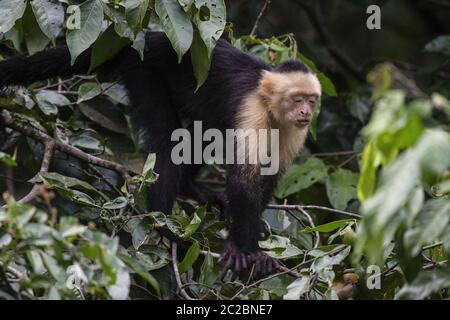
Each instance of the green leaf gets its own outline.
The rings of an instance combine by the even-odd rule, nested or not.
[[[90,100],[91,99],[101,94],[102,92],[102,85],[96,82],[86,82],[81,85],[78,89],[78,98],[77,102],[78,104],[84,101]]]
[[[5,33],[11,29],[14,25],[16,21],[22,17],[25,11],[27,2],[24,0],[0,0],[0,33]]]
[[[31,265],[34,272],[35,273],[40,274],[45,272],[45,269],[43,261],[41,256],[38,250],[32,249],[34,250],[27,250],[26,255],[27,258]]]
[[[161,21],[164,30],[178,56],[178,60],[180,63],[183,56],[191,46],[193,39],[193,26],[188,16],[176,0],[156,0],[155,5],[155,10]]]
[[[425,46],[425,50],[429,52],[445,54],[444,55],[450,56],[450,35],[446,35],[444,36],[439,36],[430,42]]]
[[[144,279],[154,288],[158,295],[159,297],[160,293],[160,287],[158,282],[146,269],[144,265],[137,260],[124,253],[119,253],[118,255],[121,260],[125,262],[130,268],[138,274]]]
[[[307,161],[301,164],[296,164],[292,166],[288,169],[286,173],[281,179],[275,192],[275,196],[279,198],[283,198],[307,188],[327,176],[327,168],[323,162],[323,161],[317,158],[309,158]]]
[[[102,4],[104,13],[114,24],[115,31],[122,37],[129,38],[130,40],[134,40],[135,36],[126,19],[125,14],[125,8],[121,6],[113,6],[115,5],[110,6],[102,1],[101,4]]]
[[[205,207],[201,207],[201,208],[197,210],[194,214],[192,219],[187,226],[186,225],[185,231],[181,236],[181,238],[186,239],[187,239],[193,235],[196,231],[200,225],[202,221],[201,214],[206,211]]]
[[[147,177],[153,171],[156,161],[156,154],[154,153],[149,153],[143,167],[142,175],[143,177]]]
[[[141,30],[143,21],[149,6],[149,0],[126,0],[125,3],[125,16],[128,24],[135,34]]]
[[[347,258],[352,248],[351,246],[341,245],[342,246],[342,250],[337,253],[338,254],[332,256],[328,255],[321,255],[315,260],[314,261],[311,267],[311,270],[315,272],[321,272],[321,271],[333,266],[339,264]]]
[[[66,217],[61,217],[61,218],[59,226],[59,231],[63,237],[68,237],[81,234],[87,229],[87,226],[80,225],[77,218],[73,217],[68,217],[64,216]]]
[[[72,135],[70,138],[70,144],[81,149],[90,151],[101,152],[108,155],[112,154],[111,150],[100,140],[101,138],[91,131],[85,131]]]
[[[113,84],[109,83],[102,83],[102,87],[104,91],[103,94],[109,97],[112,101],[125,105],[129,105],[128,93],[126,89],[122,84],[118,83]]]
[[[1,151],[0,152],[0,162],[4,163],[7,166],[16,166],[17,164],[15,160],[15,154],[14,156],[10,156],[10,155],[5,153]]]
[[[116,210],[124,208],[129,204],[128,199],[122,196],[111,201],[104,203],[102,207],[105,209],[110,210]]]
[[[194,241],[188,250],[183,260],[180,264],[179,266],[179,270],[181,274],[187,271],[195,262],[197,260],[200,253],[200,246],[199,242],[195,241]]]
[[[197,86],[196,91],[206,80],[210,69],[211,63],[211,59],[209,56],[208,49],[203,41],[200,37],[198,30],[196,29],[194,33],[194,37],[190,51],[191,61],[193,69],[194,75],[197,81]]]
[[[31,219],[37,211],[37,209],[28,205],[18,204],[13,204],[8,206],[7,215],[9,220],[11,220],[16,226],[19,229],[23,228]]]
[[[22,20],[22,24],[25,41],[29,55],[43,50],[51,40],[42,32],[30,6],[27,6],[24,14]]]
[[[315,232],[315,231],[324,233],[328,233],[338,229],[350,223],[354,223],[354,220],[348,219],[344,219],[342,220],[338,220],[311,228],[312,227],[307,227],[302,231],[305,232]]]
[[[51,256],[43,251],[40,251],[41,256],[44,264],[46,268],[54,279],[61,283],[63,283],[65,279],[65,273],[63,269],[58,264],[54,257]]]
[[[359,201],[363,201],[372,195],[374,191],[376,180],[376,171],[378,167],[381,163],[381,156],[378,151],[376,147],[375,143],[371,142],[366,145],[363,152],[362,157],[361,171],[360,172],[357,188],[357,193]]]
[[[137,51],[142,61],[144,60],[145,41],[145,31],[140,31],[136,36],[133,42],[132,47],[133,48]]]
[[[132,232],[132,241],[133,247],[137,250],[145,243],[148,237],[148,226],[144,221],[140,221],[135,227]]]
[[[115,106],[109,101],[105,99],[97,99],[88,102],[84,102],[79,104],[79,109],[83,115],[92,121],[104,128],[116,133],[124,134],[128,134],[128,129],[125,123],[124,125],[125,119],[123,113],[120,109]]]
[[[439,240],[446,232],[450,221],[450,201],[447,199],[440,198],[436,199],[432,199],[426,202],[418,214],[413,227],[405,232],[403,240],[405,249],[410,256],[417,256],[421,251],[423,246],[427,245]]]
[[[214,262],[214,258],[212,256],[210,251],[209,250],[201,267],[199,281],[201,284],[209,286],[213,285],[216,280],[218,276],[218,271]]]
[[[450,141],[448,133],[438,130],[427,130],[421,137],[418,143],[412,148],[403,153],[382,170],[379,183],[374,194],[362,203],[363,219],[360,226],[355,254],[356,259],[364,252],[367,256],[369,263],[382,263],[384,259],[384,253],[387,247],[394,238],[396,232],[403,225],[407,226],[411,224],[423,204],[423,191],[420,187],[426,180],[439,177],[450,165]]]
[[[127,299],[129,295],[130,285],[130,278],[129,274],[125,268],[121,268],[117,270],[116,279],[113,285],[107,287],[108,292],[111,297],[115,300],[125,300]]]
[[[316,75],[321,85],[322,89],[323,92],[327,95],[332,97],[336,97],[337,96],[337,92],[334,85],[330,79],[324,74],[323,73],[319,73]]]
[[[113,25],[110,25],[101,35],[95,43],[92,50],[90,63],[89,72],[93,71],[95,68],[112,59],[126,46],[131,43],[129,39],[119,36],[116,32]]]
[[[442,289],[446,288],[450,286],[450,273],[448,269],[441,268],[430,272],[424,271],[420,273],[418,277],[415,278],[413,282],[402,287],[400,291],[396,294],[395,299],[418,300],[422,300],[426,298],[432,294]]]
[[[80,180],[76,178],[64,176],[58,173],[52,172],[41,172],[37,175],[42,179],[48,184],[50,188],[65,189],[75,189],[83,191],[100,195],[104,199],[108,200],[108,197],[85,181]]]
[[[291,258],[303,254],[303,251],[295,246],[290,242],[289,238],[284,237],[275,235],[270,235],[267,239],[259,242],[259,247],[266,250],[271,250],[266,252],[271,256],[278,259],[282,259]]]
[[[80,23],[79,28],[68,29],[66,35],[66,40],[71,56],[71,64],[73,65],[77,57],[94,43],[98,36],[99,36],[102,29],[103,17],[103,8],[100,0],[89,0],[84,2],[79,6],[80,14]]]
[[[195,0],[195,5],[198,10],[195,15],[194,20],[199,32],[200,37],[205,45],[206,46],[209,60],[211,59],[211,55],[213,50],[221,36],[225,28],[226,22],[226,8],[223,0],[207,1],[209,0]]]
[[[56,115],[58,112],[58,106],[64,106],[70,104],[70,100],[69,100],[63,95],[51,90],[40,90],[35,96],[38,106],[45,115]]]
[[[55,40],[62,30],[64,21],[64,9],[61,3],[55,0],[34,0],[30,2],[38,24],[43,33],[50,39],[53,41]]]
[[[299,300],[301,296],[305,293],[309,291],[310,285],[310,276],[302,276],[302,277],[295,280],[287,287],[287,292],[283,297],[284,300]]]
[[[358,174],[344,169],[338,168],[337,170],[330,174],[326,181],[326,185],[327,193],[329,199],[334,208],[341,210],[345,210],[347,206],[349,201],[357,198],[356,189],[358,181]]]

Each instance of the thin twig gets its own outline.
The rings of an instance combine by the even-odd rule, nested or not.
[[[183,283],[182,283],[178,267],[177,254],[177,244],[174,240],[172,243],[172,262],[173,268],[175,275],[176,281],[180,291],[180,295],[187,300],[197,300],[191,297],[190,297],[183,287]]]
[[[311,227],[311,228],[315,228],[315,225],[312,218],[312,217],[302,208],[297,209],[306,217]],[[313,247],[315,249],[319,247],[320,241],[320,236],[318,231],[314,231],[315,239],[315,241]]]
[[[334,39],[329,32],[325,25],[326,20],[323,15],[320,6],[316,0],[312,4],[308,1],[301,0],[297,0],[296,3],[304,9],[316,30],[319,36],[329,52],[335,59],[360,81],[363,82],[365,81],[365,76],[361,68],[353,62],[353,60],[349,57],[335,44]]]
[[[354,213],[340,210],[321,206],[313,205],[286,205],[274,204],[270,204],[266,207],[270,209],[289,210],[312,210],[323,211],[327,212],[340,214],[348,216],[353,218],[360,219],[361,215]]]
[[[360,153],[359,151],[353,150],[349,150],[347,151],[328,152],[319,153],[315,153],[311,154],[311,156],[318,157],[326,157],[341,156],[352,155]]]
[[[7,191],[13,196],[15,195],[14,178],[14,172],[12,167],[6,166],[5,169],[5,175],[6,179],[5,180]]]
[[[295,272],[297,278],[298,277],[302,277],[302,274],[299,273],[294,270],[313,262],[314,260],[323,256],[333,254],[343,250],[339,248],[339,250],[334,249],[329,252],[323,254],[308,260],[304,261],[303,261],[292,268],[282,267],[278,268],[284,271],[274,274],[270,275],[255,282],[250,285],[246,286],[244,286],[235,294],[231,300],[235,299],[236,297],[246,289],[257,286],[258,285],[263,282],[279,276],[285,274],[292,274],[292,272]]]
[[[49,167],[51,159],[53,155],[54,150],[56,141],[51,138],[48,139],[48,140],[44,142],[44,151],[41,164],[40,172],[48,172]],[[17,202],[20,203],[29,203],[39,195],[41,191],[41,189],[40,185],[36,184],[32,187],[32,188],[30,192]]]
[[[261,20],[266,12],[266,10],[270,4],[271,2],[271,0],[266,0],[261,10],[258,15],[254,25],[250,34],[250,36],[255,36],[256,34],[257,29]]]
[[[439,242],[425,246],[421,249],[423,250],[426,250],[431,249],[435,247],[437,247],[443,245],[443,242],[441,241]]]

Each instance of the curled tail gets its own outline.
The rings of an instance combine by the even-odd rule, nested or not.
[[[0,88],[9,85],[22,85],[59,76],[69,76],[75,74],[82,74],[88,71],[90,63],[90,56],[91,50],[89,49],[82,53],[77,59],[72,67],[70,63],[70,52],[66,46],[63,46],[55,48],[49,49],[35,54],[31,56],[15,56],[0,62]]]

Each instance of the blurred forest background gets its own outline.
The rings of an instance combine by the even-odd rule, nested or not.
[[[260,57],[274,66],[288,58],[301,59],[319,76],[324,92],[320,109],[305,148],[280,181],[273,200],[263,217],[266,237],[259,246],[283,263],[278,273],[256,279],[251,271],[236,278],[224,273],[216,261],[224,243],[224,221],[220,221],[218,210],[200,205],[189,199],[180,198],[171,213],[149,212],[146,208],[146,188],[158,178],[153,171],[154,157],[143,155],[127,117],[128,101],[124,89],[118,83],[102,83],[92,74],[4,89],[0,99],[0,251],[0,299],[414,299],[447,299],[450,285],[450,137],[449,133],[450,89],[450,0],[386,1],[344,0],[226,0],[112,0],[106,1],[0,0],[0,60],[20,53],[29,54],[60,44],[68,44],[73,57],[94,44],[93,59],[98,66],[129,44],[142,54],[144,30],[162,30],[174,38],[181,29],[190,31],[173,48],[180,55],[190,55],[199,85],[206,78],[209,66],[209,54],[219,33],[240,49]],[[212,166],[203,171],[198,181],[219,191],[224,185],[224,167]],[[69,4],[81,4],[82,31],[66,29]],[[381,30],[369,30],[366,25],[369,5],[381,7]],[[128,245],[118,239],[132,239]],[[168,15],[170,22],[159,19]]]

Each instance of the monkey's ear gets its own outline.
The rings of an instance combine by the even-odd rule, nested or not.
[[[275,86],[275,82],[276,82],[274,73],[270,72],[271,71],[264,70],[262,73],[262,77],[259,86],[258,90],[261,95],[266,98],[270,98],[273,95]]]

